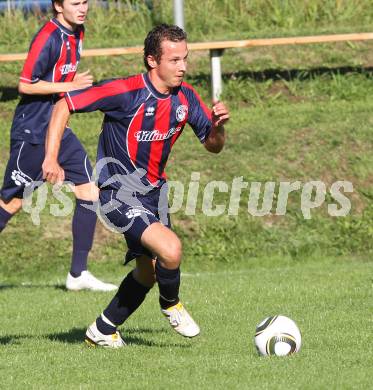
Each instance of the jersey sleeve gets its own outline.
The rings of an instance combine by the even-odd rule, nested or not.
[[[112,111],[122,110],[125,105],[126,97],[126,91],[124,83],[120,80],[105,80],[91,87],[81,90],[74,91],[66,93],[65,96],[66,101],[71,112],[90,112],[99,110],[105,113]]]
[[[46,29],[44,29],[36,35],[31,43],[29,51],[21,73],[20,80],[25,83],[29,83],[29,84],[38,82],[49,70],[51,65],[51,61],[54,61],[53,49],[56,45],[53,44],[53,35]]]
[[[189,105],[188,110],[188,122],[192,128],[195,134],[199,139],[202,144],[208,137],[211,131],[212,125],[211,117],[211,113],[196,91],[189,85],[185,90]]]

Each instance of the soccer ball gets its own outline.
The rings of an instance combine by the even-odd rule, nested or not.
[[[286,316],[276,315],[277,316],[266,317],[256,328],[254,342],[259,354],[265,356],[286,356],[299,351],[301,346],[301,334],[295,322]]]

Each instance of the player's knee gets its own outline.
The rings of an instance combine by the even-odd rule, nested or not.
[[[161,261],[165,267],[171,269],[175,269],[179,267],[181,262],[182,254],[182,246],[181,241],[177,238],[175,238],[175,239],[167,243],[167,244],[163,249],[161,254],[160,255]]]

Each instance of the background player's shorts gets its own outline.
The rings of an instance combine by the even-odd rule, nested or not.
[[[42,165],[45,155],[45,144],[33,144],[19,140],[11,140],[10,155],[4,176],[3,186],[0,192],[0,198],[6,202],[14,198],[22,199],[26,187],[30,187],[38,188],[37,182],[42,182]],[[65,172],[65,180],[77,185],[85,184],[91,182],[92,168],[86,152],[84,148],[76,136],[72,132],[69,135],[62,139],[61,144],[58,161]]]
[[[141,237],[146,228],[155,222],[159,222],[171,229],[170,217],[168,211],[167,195],[158,188],[157,188],[144,195],[137,194],[134,196],[130,193],[126,193],[119,194],[119,191],[106,189],[100,191],[100,203],[101,205],[100,212],[103,219],[110,227],[115,229],[123,234],[127,243],[128,249],[125,259],[125,264],[143,254],[153,258],[153,254],[141,244]]]

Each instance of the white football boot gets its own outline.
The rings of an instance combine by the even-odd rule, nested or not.
[[[174,330],[183,336],[188,337],[192,337],[197,336],[200,332],[200,328],[192,318],[184,307],[180,301],[179,303],[167,309],[161,309],[161,312],[166,316]]]
[[[83,271],[80,276],[75,278],[69,272],[66,280],[66,289],[74,291],[82,290],[103,291],[113,291],[119,288],[115,285],[110,283],[106,283],[101,281],[95,277],[88,271]]]
[[[95,347],[97,346],[109,348],[120,348],[126,345],[126,344],[122,338],[120,333],[121,332],[117,331],[113,334],[107,335],[102,334],[97,328],[95,320],[88,328],[86,332],[85,338],[85,342],[88,346]]]

